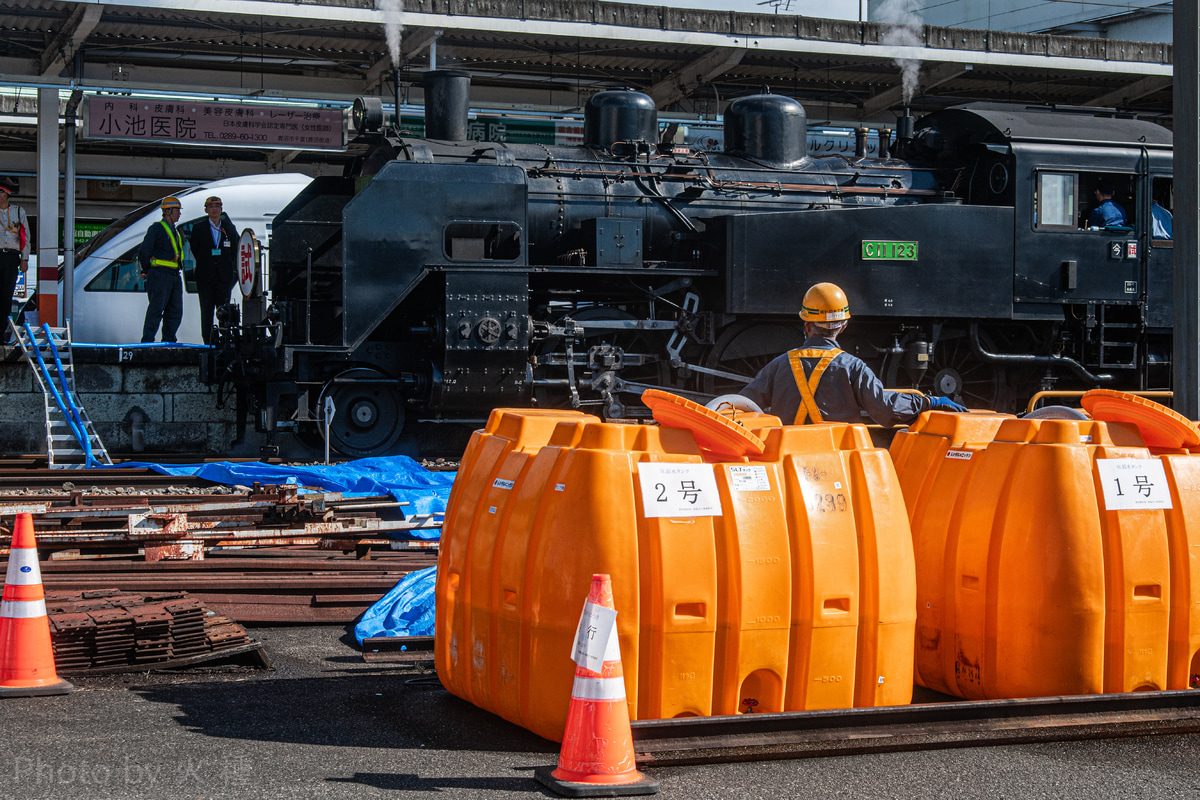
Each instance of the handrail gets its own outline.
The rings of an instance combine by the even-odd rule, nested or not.
[[[69,386],[58,349],[48,323],[44,323],[42,327],[47,339],[47,343],[55,363],[59,381],[66,402],[76,425],[77,436],[84,451],[85,459],[85,466],[89,467],[100,463],[94,456],[91,444],[91,436],[82,420],[80,413]]]
[[[1026,408],[1026,413],[1032,412],[1042,399],[1061,397],[1082,397],[1088,390],[1051,390],[1049,391],[1040,391],[1034,394],[1029,401]],[[1162,397],[1169,398],[1173,397],[1173,392],[1166,390],[1148,390],[1146,391],[1133,391],[1125,393],[1145,397]]]
[[[47,385],[56,404],[76,439],[82,446],[82,440],[80,432],[68,411],[63,399],[50,376],[49,371],[41,354],[40,347],[37,343],[35,334],[29,323],[25,322],[23,326],[30,343],[30,348],[36,357],[37,364],[42,374],[47,380]]]

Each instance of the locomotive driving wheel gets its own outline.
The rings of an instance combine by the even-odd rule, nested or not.
[[[737,393],[757,374],[760,369],[780,354],[800,346],[806,340],[802,325],[781,323],[738,322],[723,331],[709,351],[704,361],[704,366],[721,374],[701,373],[699,391],[716,396],[729,393]]]
[[[323,414],[327,397],[332,399],[335,411],[328,429],[329,445],[339,454],[354,457],[372,457],[386,454],[398,440],[403,430],[405,421],[405,405],[396,380],[372,367],[355,367],[341,372],[325,384],[317,403],[316,414],[322,420],[318,426],[323,437],[325,430]]]
[[[929,364],[915,387],[927,394],[950,398],[970,408],[1008,411],[1009,395],[1006,371],[1003,366],[984,361],[973,351],[967,333],[958,329],[947,328],[942,331],[930,357]],[[885,383],[890,387],[907,386],[899,367],[900,359],[889,358]],[[992,350],[995,346],[988,334],[980,331],[980,342],[986,350]]]

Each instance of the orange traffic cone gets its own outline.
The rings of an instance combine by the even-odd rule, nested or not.
[[[656,794],[660,784],[636,771],[631,730],[616,628],[614,621],[607,641],[598,645],[603,648],[602,669],[598,672],[578,662],[557,768],[541,767],[535,769],[536,780],[562,796],[580,797]],[[611,580],[608,574],[595,574],[592,580],[587,604],[614,611]]]
[[[71,684],[58,678],[53,657],[48,619],[31,515],[26,512],[17,515],[0,609],[0,698],[64,694],[74,690]]]

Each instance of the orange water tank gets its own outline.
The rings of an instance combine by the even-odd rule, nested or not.
[[[915,426],[898,461],[912,522],[917,576],[917,680],[925,686],[967,698],[980,699],[1182,688],[1198,645],[1191,620],[1196,610],[1185,553],[1190,544],[1187,503],[1179,500],[1182,485],[1200,490],[1188,456],[1151,457],[1133,425],[1085,420],[1011,419],[1000,422],[991,441],[952,435],[946,424]],[[917,452],[935,455],[914,459]]]
[[[570,654],[583,598],[593,573],[611,574],[628,701],[633,719],[908,703],[911,698],[914,578],[910,535],[897,479],[886,452],[873,447],[864,427],[838,423],[791,428],[760,424],[746,456],[733,456],[742,435],[709,414],[699,444],[679,407],[672,403],[673,426],[620,425],[577,414],[497,410],[471,441],[450,501],[439,562],[435,659],[440,679],[451,692],[550,739],[561,736],[572,685]]]

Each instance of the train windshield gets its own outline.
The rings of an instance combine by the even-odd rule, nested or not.
[[[134,210],[117,220],[95,235],[85,244],[76,251],[77,264],[131,225],[143,220],[147,215],[160,208],[160,200],[155,200]]]

